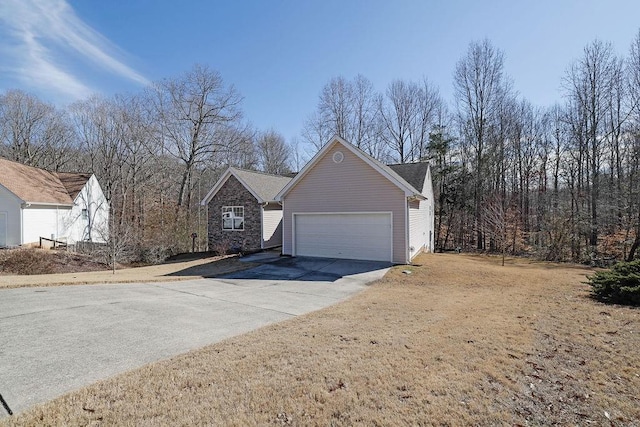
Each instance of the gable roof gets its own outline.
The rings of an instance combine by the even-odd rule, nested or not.
[[[201,202],[202,205],[206,205],[214,197],[230,176],[234,176],[257,200],[260,203],[274,202],[277,193],[286,185],[290,182],[292,178],[283,176],[270,174],[231,167],[229,167],[223,174]]]
[[[429,167],[429,162],[415,162],[417,163],[393,164],[387,166],[395,172],[417,190],[422,193],[424,189],[424,185]]]
[[[48,204],[63,206],[72,206],[77,195],[91,175],[87,174],[57,173],[11,161],[0,157],[0,184],[20,199],[25,203]]]
[[[75,200],[78,195],[92,175],[84,173],[74,173],[58,172],[56,174],[58,178],[67,191],[71,198]]]
[[[372,167],[403,191],[407,197],[415,197],[425,199],[421,193],[421,189],[419,190],[402,176],[397,171],[374,158],[345,140],[338,136],[334,136],[329,143],[325,144],[320,150],[302,169],[276,196],[275,200],[280,201],[313,167],[334,145],[340,144]],[[405,172],[405,168],[398,168],[401,172]],[[417,179],[412,181],[418,182]]]

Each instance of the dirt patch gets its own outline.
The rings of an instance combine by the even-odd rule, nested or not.
[[[97,262],[87,255],[55,250],[47,250],[31,248],[27,249],[0,250],[0,274],[5,275],[24,275],[45,274],[68,273],[92,271],[102,271],[110,269],[103,263]]]
[[[631,308],[604,305],[588,299],[584,277],[589,270],[579,267],[512,260],[503,268],[495,258],[456,255],[421,255],[418,266],[393,268],[383,280],[344,303],[287,321],[103,381],[16,416],[8,425],[204,425],[589,425],[640,425],[640,402],[636,394],[640,387],[640,310]]]

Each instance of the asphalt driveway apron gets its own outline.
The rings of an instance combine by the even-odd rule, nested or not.
[[[216,278],[160,283],[115,284],[6,289],[0,291],[0,393],[15,413],[101,379],[231,337],[270,324],[334,304],[361,290],[369,283],[382,277],[390,265],[376,262],[305,258],[282,258],[255,268]],[[0,418],[7,416],[0,406]]]

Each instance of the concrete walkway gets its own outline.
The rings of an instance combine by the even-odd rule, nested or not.
[[[143,365],[213,343],[260,327],[334,304],[361,290],[369,283],[380,278],[386,273],[388,265],[369,262],[319,259],[285,258],[251,269],[216,278],[160,283],[110,284],[85,286],[0,289],[0,392],[14,412],[22,410],[88,384]],[[7,416],[0,406],[0,418]]]

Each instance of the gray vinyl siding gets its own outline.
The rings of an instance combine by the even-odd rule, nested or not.
[[[22,244],[21,237],[21,231],[22,227],[21,222],[21,205],[22,201],[3,186],[0,184],[0,212],[4,212],[6,217],[6,223],[4,224],[6,228],[6,240],[5,244],[8,246],[17,246]]]
[[[284,197],[283,224],[283,254],[292,255],[293,225],[293,213],[362,212],[392,212],[393,220],[393,262],[400,263],[407,263],[406,220],[406,199],[404,192],[364,161],[339,144],[335,144],[314,166]],[[332,157],[337,150],[344,154],[344,160],[340,163],[334,163]]]
[[[282,245],[282,209],[280,205],[269,204],[263,208],[262,214],[263,240],[263,248],[267,248],[276,247]]]

